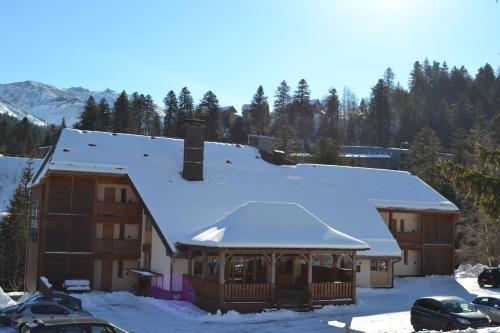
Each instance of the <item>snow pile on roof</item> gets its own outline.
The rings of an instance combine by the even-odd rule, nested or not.
[[[393,205],[398,200],[405,204],[409,203],[428,209],[439,207],[443,210],[457,210],[452,203],[440,206],[445,199],[419,179],[406,172],[361,168],[316,165],[276,166],[263,161],[255,147],[218,143],[205,143],[204,181],[192,182],[184,180],[180,175],[183,165],[183,140],[154,137],[63,129],[54,152],[33,184],[38,183],[48,170],[61,171],[80,171],[122,174],[127,174],[171,247],[175,249],[175,243],[221,219],[236,208],[250,201],[281,202],[291,202],[299,204],[331,227],[367,243],[371,248],[362,255],[377,255],[400,256],[401,250],[376,209],[377,204]]]
[[[0,309],[10,306],[15,305],[16,303],[15,301],[11,299],[9,295],[3,291],[3,290],[0,286]]]
[[[477,264],[473,265],[469,264],[461,264],[455,271],[455,277],[460,278],[477,278],[479,275],[484,269],[484,268],[488,266],[481,264]]]
[[[2,213],[6,211],[8,207],[11,197],[17,185],[17,183],[21,176],[22,171],[29,159],[21,157],[16,157],[0,156],[0,221],[2,218]],[[33,170],[38,169],[41,163],[41,159],[33,159]]]
[[[293,203],[248,202],[226,216],[216,223],[211,225],[196,233],[192,237],[180,242],[184,244],[220,247],[249,247],[272,248],[309,248],[352,249],[363,250],[368,249],[368,244],[344,234],[332,228],[313,215],[301,206]]]

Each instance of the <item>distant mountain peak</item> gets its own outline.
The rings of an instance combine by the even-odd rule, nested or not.
[[[64,116],[68,126],[72,126],[78,119],[80,114],[83,110],[86,100],[92,95],[96,101],[105,98],[109,104],[113,104],[118,94],[110,89],[102,91],[94,91],[81,87],[61,88],[48,84],[31,80],[26,81],[0,84],[0,113],[5,113],[20,119],[27,117],[32,122],[38,125],[55,124],[60,124]]]

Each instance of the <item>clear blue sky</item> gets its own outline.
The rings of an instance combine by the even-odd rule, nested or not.
[[[345,85],[355,92],[358,98],[368,96],[370,89],[388,66],[392,67],[398,80],[406,86],[409,72],[414,61],[426,58],[439,61],[446,60],[450,68],[454,65],[465,65],[472,74],[488,61],[496,70],[500,64],[500,3],[493,0],[371,0],[319,1],[311,0],[200,0],[196,1],[56,0],[44,1],[4,0],[0,7],[0,83],[35,80],[62,87],[81,86],[95,90],[106,89],[136,91],[151,94],[160,106],[167,91],[172,89],[177,92],[185,85],[191,90],[196,101],[210,88],[216,93],[222,105],[234,105],[238,108],[250,100],[258,85],[262,84],[267,95],[272,96],[279,82],[286,79],[293,89],[300,78],[305,78],[310,85],[313,97],[322,98],[331,86],[340,91]]]

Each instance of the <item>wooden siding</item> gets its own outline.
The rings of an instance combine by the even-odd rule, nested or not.
[[[319,300],[320,301],[326,300],[347,299],[352,299],[354,294],[353,293],[353,289],[356,287],[350,282],[323,282],[319,283],[311,283],[311,296],[313,301]]]
[[[272,302],[274,296],[273,293],[272,283],[251,283],[243,284],[233,283],[224,284],[224,300],[227,302]]]
[[[56,288],[60,288],[64,279],[79,278],[93,280],[93,269],[95,260],[102,260],[102,268],[104,277],[112,267],[112,260],[138,260],[141,255],[140,240],[112,240],[114,224],[140,224],[142,220],[142,205],[125,203],[111,204],[112,208],[107,210],[108,216],[98,216],[97,184],[124,185],[131,185],[126,177],[114,177],[69,173],[52,173],[38,186],[43,194],[40,206],[40,220],[38,246],[29,246],[29,262],[34,262],[33,258],[38,256],[38,267],[27,276],[27,285],[37,285],[39,276],[47,276]],[[96,222],[105,222],[103,230],[108,230],[108,237],[104,242],[111,240],[110,251],[105,250],[106,245],[96,239]],[[111,280],[107,283],[104,278],[102,282],[103,289],[110,289]]]

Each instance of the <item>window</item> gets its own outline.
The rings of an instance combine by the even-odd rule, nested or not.
[[[118,278],[123,278],[123,262],[124,261],[120,260],[118,262]]]
[[[217,275],[219,272],[219,258],[216,256],[211,256],[213,255],[209,256],[208,257],[208,274],[211,275]]]
[[[36,305],[31,307],[31,312],[34,314],[48,314],[48,311],[47,306],[43,305]]]
[[[405,221],[406,220],[402,219],[400,221],[400,232],[403,232],[404,234],[405,230]]]
[[[125,226],[124,224],[120,224],[119,227],[119,240],[124,240],[125,238]]]
[[[55,305],[48,305],[47,308],[48,313],[51,314],[58,314],[62,315],[70,313],[67,311],[62,307]]]
[[[403,253],[403,257],[404,265],[408,265],[408,250],[404,250]]]
[[[127,190],[126,188],[122,188],[121,190],[121,194],[120,201],[122,203],[126,203],[127,201]]]
[[[387,262],[386,260],[378,259],[372,259],[370,263],[370,270],[376,272],[387,272],[388,270]]]
[[[60,329],[59,332],[60,333],[86,333],[87,331],[85,328],[85,326],[67,326],[65,327]]]
[[[202,275],[203,267],[203,257],[201,256],[195,256],[193,260],[193,275]]]
[[[91,333],[115,333],[115,330],[109,326],[101,325],[92,325],[92,329]]]
[[[356,271],[357,273],[361,272],[361,264],[357,264],[356,267]]]
[[[278,264],[278,272],[280,273],[291,274],[293,271],[293,259],[289,259],[285,258],[281,260],[280,260]]]

